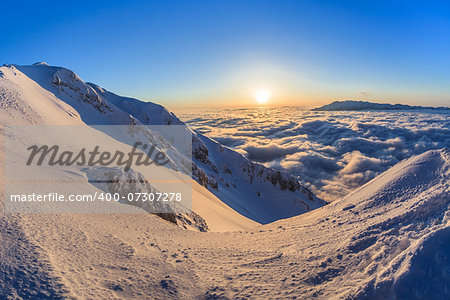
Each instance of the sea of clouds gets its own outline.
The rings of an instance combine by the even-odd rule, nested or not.
[[[347,194],[397,163],[404,159],[431,149],[450,148],[450,113],[445,111],[413,112],[402,111],[382,112],[314,112],[295,107],[267,108],[259,107],[238,109],[202,109],[178,112],[179,116],[196,130],[241,153],[252,160],[274,168],[284,170],[296,176],[320,197],[328,201],[332,201]]]

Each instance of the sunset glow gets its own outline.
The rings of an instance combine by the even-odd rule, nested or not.
[[[270,94],[268,90],[262,89],[258,89],[260,90],[255,91],[254,96],[255,99],[258,104],[263,104],[267,103],[270,97]]]

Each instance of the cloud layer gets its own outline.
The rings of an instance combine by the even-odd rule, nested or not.
[[[329,201],[333,201],[365,183],[403,159],[433,149],[450,147],[450,112],[318,112],[304,111],[294,107],[284,107],[282,108],[260,108],[217,110],[196,110],[179,114],[183,120],[199,131],[236,150],[250,159],[278,169],[282,169],[296,175],[320,197]]]

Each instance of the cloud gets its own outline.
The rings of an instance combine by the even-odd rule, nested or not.
[[[253,145],[242,148],[248,153],[247,157],[251,160],[258,162],[267,162],[272,161],[276,159],[279,159],[289,154],[294,153],[298,151],[298,147],[282,147],[275,144],[268,144],[270,145],[258,146]]]
[[[383,161],[377,158],[367,157],[363,155],[358,151],[355,151],[350,153],[346,153],[344,156],[344,160],[347,160],[347,164],[345,166],[340,172],[342,174],[348,174],[359,173],[364,172],[368,170],[374,171],[378,171],[382,170]]]
[[[332,201],[350,192],[389,168],[401,160],[431,149],[450,148],[450,113],[392,112],[322,112],[302,111],[291,107],[286,108],[271,108],[265,113],[253,108],[236,110],[230,109],[225,114],[220,110],[209,110],[207,114],[192,114],[181,117],[193,127],[208,131],[207,135],[214,137],[220,142],[246,155],[249,159],[263,163],[268,166],[287,171],[296,176],[320,197]]]
[[[305,152],[299,152],[289,156],[285,158],[287,162],[295,162],[302,165],[303,167],[308,168],[313,172],[320,170],[331,172],[335,172],[341,169],[341,166],[337,163],[335,159],[326,156],[320,153],[309,151]]]
[[[233,148],[234,147],[236,147],[245,144],[245,139],[240,138],[228,137],[213,137],[214,140],[225,146]]]

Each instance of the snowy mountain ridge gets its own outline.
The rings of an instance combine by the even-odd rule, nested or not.
[[[28,77],[59,99],[71,106],[85,123],[92,126],[101,124],[114,125],[142,124],[147,125],[183,125],[193,136],[192,146],[193,162],[192,170],[193,178],[215,195],[228,206],[242,215],[260,223],[267,223],[293,216],[306,212],[324,205],[324,201],[316,197],[295,178],[287,173],[273,170],[252,162],[241,155],[190,129],[174,115],[160,105],[135,99],[119,96],[91,83],[84,83],[73,71],[60,67],[54,67],[43,64],[39,64],[31,66],[7,65],[3,67]],[[182,151],[183,145],[171,145],[175,148],[172,152],[172,159],[179,167],[182,159],[179,155]],[[170,136],[165,136],[165,140],[170,140]]]
[[[279,218],[290,217],[324,205],[324,201],[316,197],[296,179],[287,173],[271,169],[250,161],[243,156],[227,148],[199,133],[192,131],[193,143],[192,147],[194,163],[193,168],[193,174],[197,181],[208,188],[228,205],[245,216],[262,223],[272,222]],[[173,114],[160,105],[131,98],[121,97],[111,92],[105,90],[91,83],[88,83],[105,99],[136,118],[143,124],[150,125],[186,125]],[[261,210],[259,206],[261,202],[267,201],[268,198],[274,199],[278,198],[286,199],[282,202],[269,204],[273,207],[269,214]],[[240,203],[239,198],[247,198],[245,206]],[[290,211],[287,215],[281,210]],[[290,206],[291,201],[297,205]],[[252,184],[252,188],[245,187]],[[295,195],[297,193],[302,196]]]
[[[12,65],[0,67],[3,75],[0,79],[0,123],[4,128],[16,125],[58,125],[53,127],[60,130],[52,138],[60,145],[69,149],[98,145],[111,149],[121,149],[125,153],[129,153],[135,139],[125,140],[120,136],[115,138],[115,129],[104,130],[105,126],[86,125],[86,123],[101,124],[140,124],[140,122],[102,98],[93,89],[79,81],[76,75],[69,71],[61,68],[42,66],[24,67],[33,80]],[[213,231],[238,230],[256,226],[257,223],[239,214],[221,201],[209,191],[190,179],[187,187],[192,193],[192,209],[202,217],[207,223],[206,227],[200,218],[185,215],[177,219],[177,224],[181,227],[192,229],[208,228]],[[135,170],[146,178],[154,178],[155,172],[160,176],[164,176],[171,180],[179,180],[176,172],[184,167],[186,159],[183,153],[172,147],[172,142],[164,139],[159,133],[147,128],[137,127],[140,131],[140,138],[146,139],[163,150],[171,161],[163,170],[155,170],[148,167]],[[81,170],[72,169],[70,173],[62,171],[55,177],[64,176],[68,180],[78,181],[82,178],[87,181],[86,173]],[[27,149],[19,142],[30,143],[35,139],[26,132],[18,131],[17,136],[17,149]],[[46,174],[42,168],[36,168],[42,174],[35,178],[44,178],[52,174]],[[190,219],[195,222],[187,226],[184,221]],[[67,124],[75,129],[65,132]],[[40,126],[30,126],[22,128],[35,128],[39,131]],[[90,103],[91,99],[97,101],[94,106]],[[102,113],[95,107],[99,107],[106,112]],[[38,138],[43,134],[32,135]],[[36,139],[35,144],[43,143]],[[14,150],[17,154],[22,153]],[[191,166],[189,160],[187,165]],[[153,187],[154,182],[150,180]]]
[[[246,208],[263,218],[277,201],[252,201],[252,194],[259,192],[277,198],[286,196],[307,203],[308,193],[301,192],[302,186],[291,177],[249,162],[236,153],[193,131],[196,179],[203,185],[192,182],[194,214],[181,219],[187,225],[209,226],[214,232],[199,232],[182,230],[152,214],[143,213],[77,214],[11,214],[0,208],[0,239],[3,245],[0,257],[0,297],[8,299],[97,298],[214,299],[256,298],[265,299],[295,298],[344,299],[449,299],[450,291],[450,149],[432,150],[402,161],[345,197],[301,215],[261,226],[233,210],[215,195],[223,195],[243,212]],[[0,125],[5,126],[16,124],[61,124],[82,126],[87,131],[82,142],[94,144],[101,141],[118,149],[129,150],[128,145],[90,127],[85,123],[140,124],[151,121],[153,108],[145,114],[129,113],[119,107],[127,105],[111,98],[119,97],[82,82],[69,72],[42,65],[31,67],[0,67]],[[154,188],[144,167],[130,174],[144,190]],[[78,143],[73,137],[63,132],[57,139],[64,145]],[[173,116],[161,109],[157,122],[176,122]],[[127,111],[140,110],[145,103],[130,101]],[[81,180],[83,173],[69,172],[64,174],[65,178]],[[180,159],[173,148],[172,157],[175,164]],[[30,140],[32,136],[17,136],[15,140]],[[167,176],[173,179],[174,170],[167,168]],[[5,194],[5,179],[0,185],[1,193]],[[124,174],[118,169],[112,176],[119,177]],[[0,151],[0,159],[4,160],[5,151]],[[305,197],[293,198],[300,191]],[[236,184],[236,188],[227,188],[227,184]],[[243,196],[248,203],[237,202]],[[290,209],[290,201],[280,201],[288,203],[284,209]],[[103,171],[97,168],[84,173]],[[0,174],[5,178],[5,171],[2,167]]]

